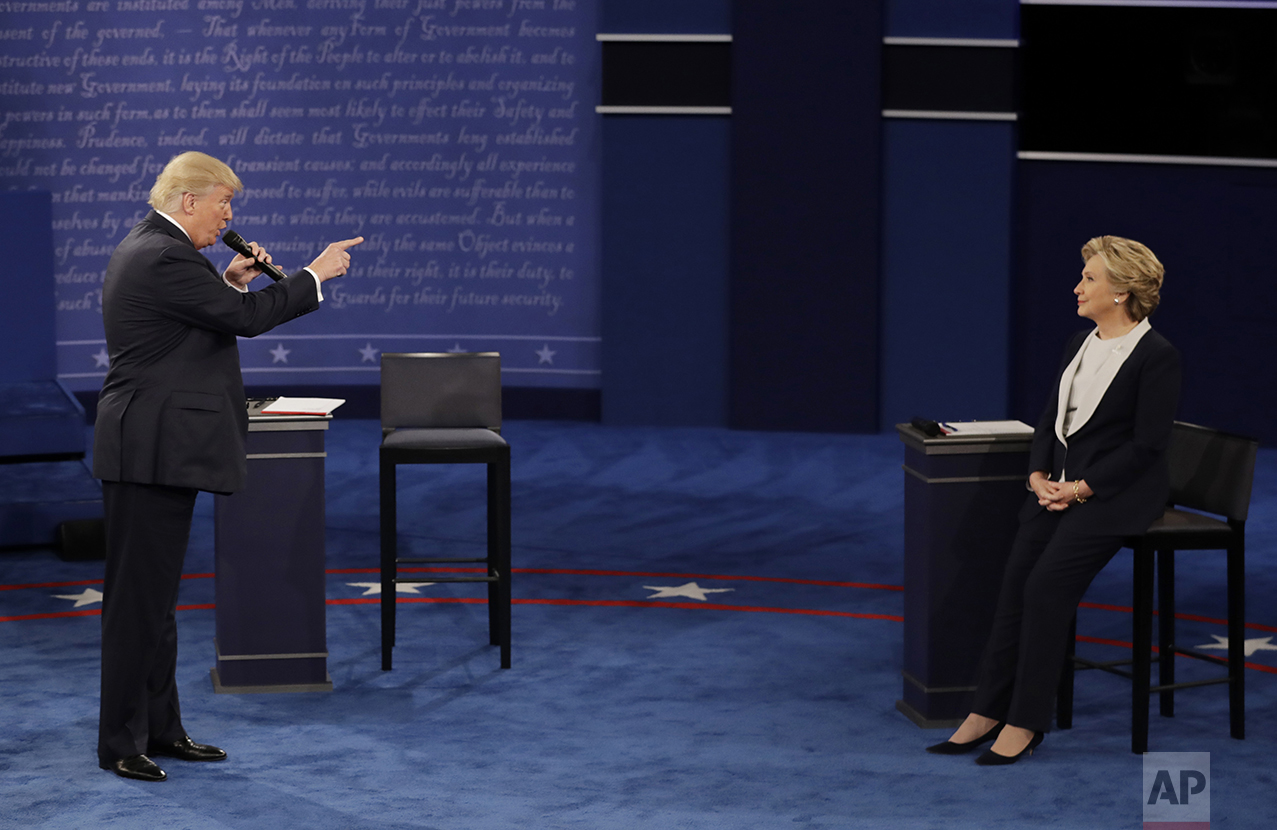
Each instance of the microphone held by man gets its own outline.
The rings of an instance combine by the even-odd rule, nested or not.
[[[273,264],[271,256],[255,242],[249,242],[233,230],[227,229],[221,235],[222,241],[238,255],[227,270],[226,279],[238,287],[243,288],[257,276],[263,273],[277,283],[286,278],[287,274]],[[345,274],[349,267],[350,259],[347,249],[363,243],[363,236],[330,244],[308,268],[321,282]],[[237,264],[242,270],[242,281],[234,276]]]

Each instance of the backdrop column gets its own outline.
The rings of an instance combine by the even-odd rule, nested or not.
[[[940,420],[1000,419],[1008,417],[1012,252],[1017,121],[1018,0],[889,0],[883,58],[883,179],[880,426],[885,429],[918,415]]]
[[[727,328],[729,145],[728,95],[730,0],[604,0],[600,7],[600,38],[668,38],[664,40],[602,42],[601,217],[602,422],[609,425],[724,426],[727,420]],[[717,38],[718,42],[695,42],[698,37]]]
[[[872,431],[878,427],[878,296],[881,4],[814,0],[796,5],[764,0],[736,0],[733,21],[732,174],[729,422],[736,428],[826,431]]]

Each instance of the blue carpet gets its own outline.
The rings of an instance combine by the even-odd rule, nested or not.
[[[399,606],[400,640],[392,673],[380,672],[378,608],[361,583],[374,582],[377,562],[376,422],[337,420],[329,434],[328,511],[330,694],[214,695],[207,670],[213,665],[212,503],[201,495],[181,597],[179,677],[186,725],[195,738],[225,747],[232,757],[221,764],[165,763],[171,779],[159,785],[125,781],[96,768],[99,564],[63,563],[47,550],[0,554],[0,700],[7,727],[0,734],[0,827],[85,828],[616,828],[1136,828],[1141,822],[1141,759],[1129,752],[1129,693],[1123,680],[1089,674],[1079,677],[1074,730],[1052,733],[1035,756],[1009,769],[988,769],[921,751],[945,735],[918,729],[893,708],[901,690],[902,448],[894,436],[819,436],[513,422],[504,431],[514,449],[514,668],[500,671],[483,604],[431,603],[428,599],[481,596],[477,586],[425,585]],[[1228,738],[1226,692],[1219,686],[1180,693],[1176,719],[1152,718],[1153,751],[1211,751],[1213,821],[1220,827],[1267,828],[1277,810],[1271,761],[1277,748],[1277,651],[1259,650],[1248,673],[1248,739]],[[401,532],[407,547],[450,555],[475,551],[483,540],[482,469],[431,467],[400,472]],[[1264,450],[1248,529],[1251,638],[1277,636],[1277,612],[1266,600],[1277,587],[1277,452]],[[1223,556],[1181,557],[1179,610],[1208,619],[1223,617]],[[1096,579],[1088,603],[1129,606],[1130,554],[1124,552]],[[1083,611],[1080,634],[1129,642],[1129,615],[1096,608]],[[1224,627],[1190,620],[1183,641],[1209,643]],[[1117,646],[1089,645],[1090,654],[1121,654]]]

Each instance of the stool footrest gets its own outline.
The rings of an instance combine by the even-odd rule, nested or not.
[[[1075,665],[1075,671],[1093,669],[1103,671],[1132,680],[1132,673],[1115,667],[1120,666],[1126,666],[1133,665],[1135,661],[1131,659],[1101,662],[1093,661],[1073,655],[1072,659]],[[1150,657],[1150,664],[1159,662],[1160,656]]]
[[[428,578],[396,578],[392,581],[396,584],[408,584],[463,583],[486,582],[499,582],[499,576],[476,576],[474,577],[450,577]]]
[[[1150,694],[1187,688],[1220,684],[1231,683],[1233,678],[1230,676],[1225,677],[1192,681],[1188,681],[1164,685],[1152,686],[1148,689]]]
[[[1209,662],[1226,667],[1230,666],[1227,658],[1223,658],[1215,655],[1207,654],[1201,652],[1190,648],[1171,646],[1170,648],[1175,654]]]

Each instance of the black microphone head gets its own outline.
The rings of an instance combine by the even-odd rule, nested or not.
[[[228,229],[222,233],[222,241],[234,251],[244,257],[254,259],[258,269],[276,282],[283,279],[287,276],[282,270],[270,263],[258,260],[245,240],[235,231]]]
[[[254,256],[249,246],[241,236],[233,230],[228,229],[222,233],[222,242],[237,253],[250,258]]]

